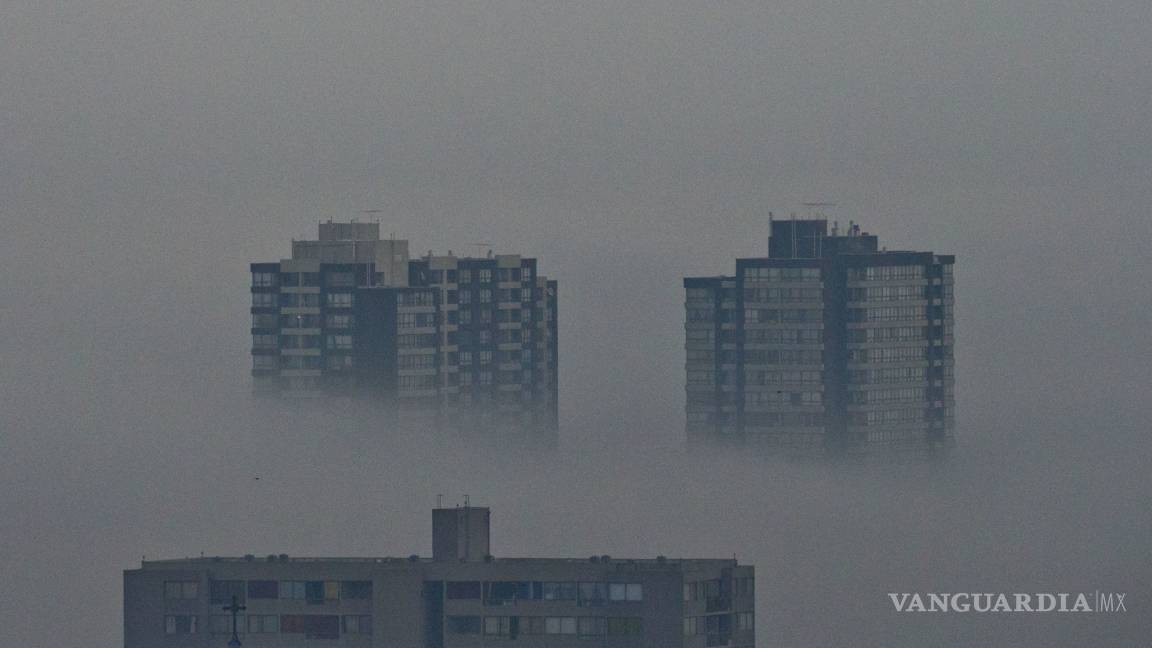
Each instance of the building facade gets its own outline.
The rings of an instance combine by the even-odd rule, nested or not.
[[[357,396],[396,410],[398,416],[412,423],[482,426],[555,430],[557,422],[558,375],[556,282],[537,273],[537,260],[516,255],[490,255],[484,258],[428,255],[410,260],[407,240],[380,240],[378,223],[320,223],[317,241],[292,241],[292,258],[273,263],[251,263],[252,370],[255,392],[292,398]]]
[[[508,644],[530,648],[597,645],[624,648],[652,648],[724,646],[751,648],[755,645],[754,569],[728,559],[615,559],[605,555],[579,559],[495,558],[489,555],[489,510],[465,507],[433,511],[433,554],[431,558],[293,558],[283,555],[144,561],[139,569],[124,571],[125,648],[225,647],[232,636],[232,615],[224,609],[234,598],[244,609],[236,617],[239,640],[249,648],[289,648],[321,645],[402,648],[450,648]]]
[[[742,442],[789,454],[935,453],[954,444],[953,309],[953,256],[922,252],[880,250],[877,239],[852,223],[843,235],[835,226],[829,234],[826,220],[773,220],[767,257],[737,259],[735,276],[686,278],[686,428],[689,440]]]

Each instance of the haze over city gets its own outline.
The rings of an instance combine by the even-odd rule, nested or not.
[[[113,646],[121,642],[121,572],[147,558],[261,554],[357,556],[429,554],[428,511],[439,494],[492,507],[494,553],[512,556],[736,556],[757,568],[757,645],[928,645],[1143,646],[1152,634],[1152,535],[1148,379],[1150,295],[1147,289],[1152,121],[1149,108],[1152,8],[1146,3],[799,2],[657,3],[208,2],[152,5],[96,0],[82,3],[11,2],[0,13],[0,193],[3,324],[0,403],[0,575],[8,585],[0,621],[3,645]],[[730,273],[733,258],[766,254],[769,210],[784,218],[812,199],[838,203],[828,217],[859,222],[889,247],[956,254],[956,452],[944,463],[873,467],[796,463],[684,447],[683,276]],[[477,241],[537,258],[559,285],[560,442],[556,452],[523,451],[471,438],[393,430],[368,408],[311,410],[250,399],[249,261],[287,257],[290,238],[307,238],[328,218],[373,220],[421,253],[470,252]],[[888,591],[1036,592],[1127,591],[1128,614],[911,615],[893,612]]]

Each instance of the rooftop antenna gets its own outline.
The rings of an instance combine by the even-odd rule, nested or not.
[[[443,494],[437,494],[437,508],[442,508],[443,496]]]
[[[464,507],[467,508],[469,507],[469,503],[470,499],[468,494],[464,494]]]

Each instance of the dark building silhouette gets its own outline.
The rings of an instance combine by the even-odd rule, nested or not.
[[[292,241],[292,257],[274,263],[252,263],[252,375],[256,393],[295,399],[355,396],[387,407],[401,422],[428,425],[555,430],[557,422],[558,378],[556,282],[538,274],[536,259],[512,255],[491,255],[480,258],[429,255],[409,260],[407,240],[380,239],[378,223],[320,223],[318,241]]]
[[[931,453],[954,444],[953,341],[953,255],[878,249],[878,239],[851,223],[846,232],[828,231],[827,220],[772,220],[768,257],[737,259],[735,276],[686,278],[687,434],[691,441],[726,441],[751,444],[790,454],[869,453],[882,450],[903,453]]]
[[[143,561],[139,569],[124,571],[124,648],[224,647],[231,635],[232,619],[227,610],[233,596],[244,609],[237,622],[246,648],[302,648],[315,645],[402,648],[452,648],[488,645],[497,640],[528,648],[596,645],[623,648],[651,648],[725,646],[754,647],[754,568],[731,559],[615,559],[605,555],[586,558],[501,558],[488,555],[490,512],[485,508],[465,507],[433,510],[433,557],[367,558],[293,558],[283,555]]]

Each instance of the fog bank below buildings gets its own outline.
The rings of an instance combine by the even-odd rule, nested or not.
[[[45,600],[60,620],[53,628],[60,645],[115,644],[119,635],[119,573],[141,559],[205,555],[394,556],[430,553],[430,509],[442,493],[447,503],[470,501],[493,509],[493,553],[500,556],[736,557],[757,567],[759,645],[1087,645],[1146,634],[1150,618],[1140,611],[1152,597],[1148,536],[1152,514],[1145,504],[1152,495],[1145,472],[1150,444],[1137,430],[1110,429],[1108,446],[1084,437],[1084,421],[1050,422],[1039,445],[1035,429],[1004,430],[996,443],[970,434],[950,461],[934,464],[860,466],[785,462],[733,452],[710,452],[645,442],[637,430],[570,430],[556,450],[520,450],[477,435],[446,437],[427,431],[395,431],[361,412],[322,411],[257,403],[233,395],[202,403],[143,389],[145,398],[109,408],[86,420],[69,419],[43,402],[36,422],[15,422],[39,433],[45,444],[4,455],[3,533],[8,548],[0,575],[22,593],[5,608],[4,643],[35,643],[40,631],[19,621],[43,613]],[[887,592],[1076,592],[1097,590],[1127,592],[1129,613],[1116,615],[921,615],[894,613]]]

